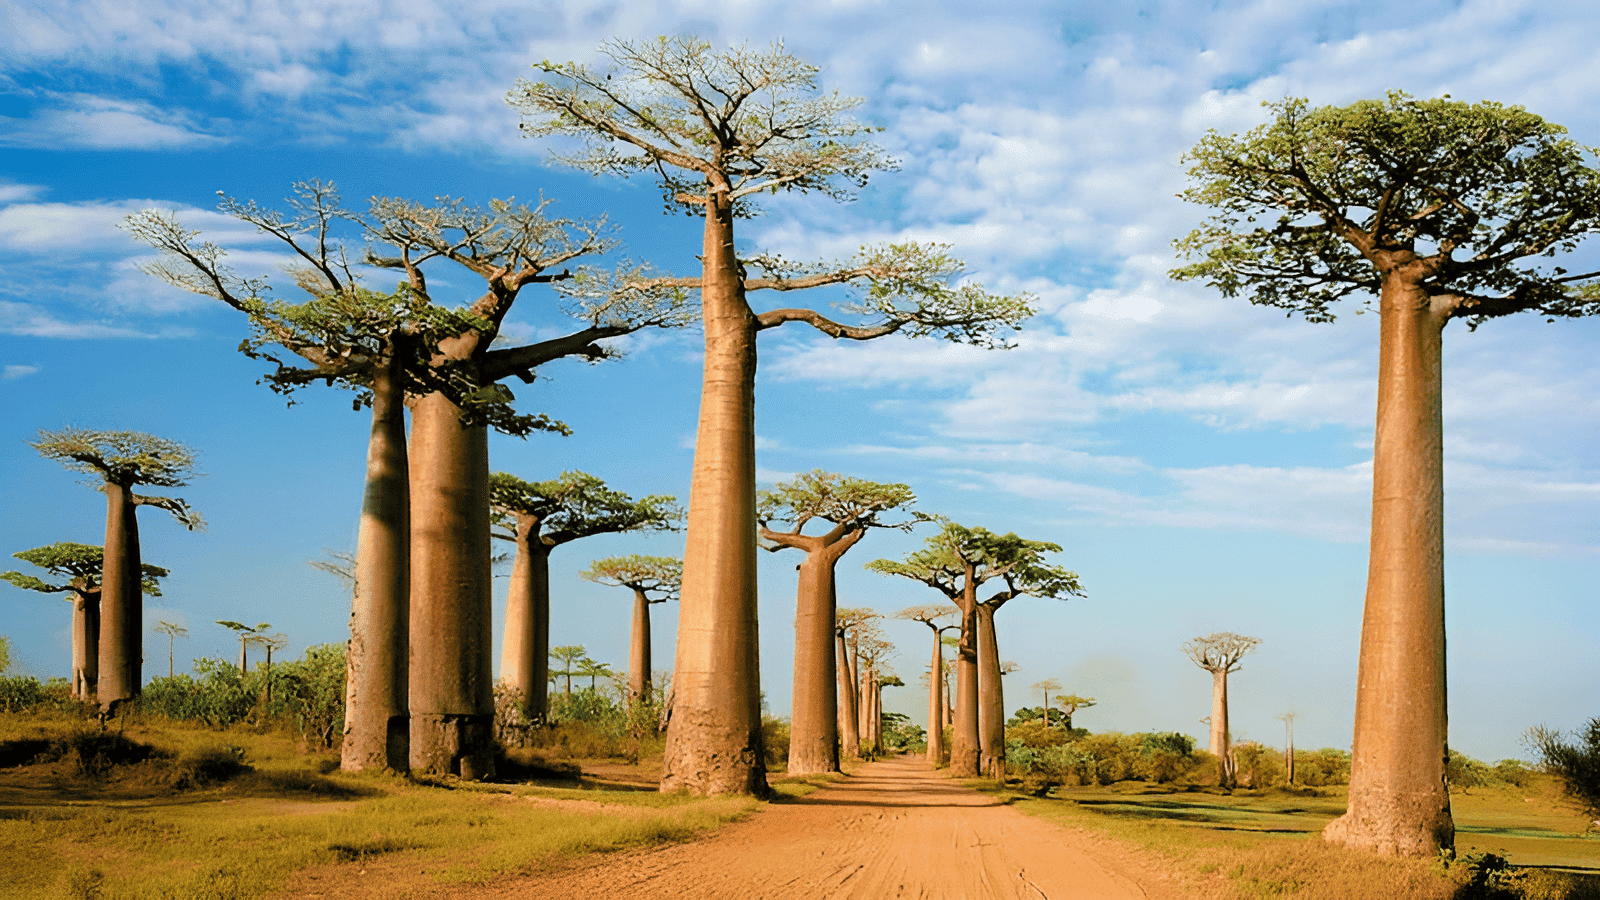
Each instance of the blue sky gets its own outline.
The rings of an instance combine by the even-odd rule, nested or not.
[[[204,476],[183,491],[211,524],[193,535],[147,509],[141,519],[145,558],[174,572],[145,615],[188,623],[177,656],[231,656],[236,645],[214,619],[271,622],[300,648],[346,637],[343,589],[306,561],[353,545],[366,427],[343,393],[307,388],[293,408],[255,382],[263,367],[235,353],[244,323],[231,309],[163,286],[137,270],[149,253],[116,227],[128,212],[160,206],[225,247],[241,270],[269,272],[283,260],[271,244],[215,212],[216,192],[278,205],[298,179],[332,179],[352,207],[373,196],[553,199],[568,217],[610,216],[630,256],[679,273],[696,270],[697,221],[663,216],[654,186],[593,178],[546,164],[546,146],[520,137],[504,94],[538,59],[596,61],[600,42],[692,32],[720,44],[774,41],[821,68],[824,85],[867,99],[860,113],[900,162],[849,203],[783,195],[741,228],[742,246],[800,258],[846,256],[865,241],[947,240],[989,288],[1035,293],[1042,311],[1005,353],[894,338],[845,346],[794,326],[761,336],[757,460],[764,480],[816,468],[913,486],[925,511],[1058,544],[1089,592],[1083,601],[1016,600],[999,615],[1002,656],[1022,666],[1006,683],[1013,708],[1045,677],[1102,701],[1077,719],[1092,730],[1176,729],[1202,736],[1211,680],[1178,650],[1185,639],[1225,629],[1264,639],[1231,686],[1235,737],[1277,741],[1292,709],[1301,746],[1348,746],[1366,553],[1377,322],[1350,303],[1334,325],[1314,325],[1168,279],[1173,241],[1204,215],[1173,197],[1185,185],[1181,154],[1208,130],[1242,131],[1262,120],[1261,103],[1292,94],[1335,105],[1399,90],[1521,104],[1600,145],[1600,69],[1587,44],[1597,14],[1584,2],[1343,3],[923,4],[911,18],[899,4],[864,2],[478,3],[469,17],[448,3],[0,2],[0,552],[102,537],[102,498],[25,445],[43,427],[133,428],[181,440],[199,449]],[[1446,332],[1447,582],[1452,746],[1487,760],[1520,754],[1519,735],[1532,724],[1571,729],[1600,711],[1594,584],[1600,583],[1599,323],[1515,319]],[[534,480],[579,467],[628,492],[686,495],[698,391],[699,335],[691,330],[629,338],[621,362],[551,364],[518,404],[566,420],[576,434],[492,441],[492,466]],[[553,555],[554,638],[625,666],[629,597],[575,577],[593,558],[627,552],[678,554],[682,536],[594,537]],[[69,658],[66,604],[0,584],[0,622],[28,673],[65,676]],[[774,711],[788,710],[795,557],[762,555],[762,680]],[[840,565],[841,602],[889,611],[936,598],[861,570],[860,563],[913,550],[921,537],[886,532],[866,539]],[[921,720],[926,629],[890,620],[903,687],[885,702]],[[512,336],[555,335],[566,323],[551,294],[529,291],[512,314]],[[674,608],[658,609],[656,660],[671,660]],[[469,298],[472,279],[441,269],[430,283]],[[166,639],[149,636],[145,675],[159,674]]]

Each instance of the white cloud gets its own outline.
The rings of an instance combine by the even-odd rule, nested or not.
[[[150,103],[79,94],[60,96],[62,105],[40,109],[28,118],[0,117],[0,145],[40,149],[78,148],[99,150],[116,149],[170,149],[215,146],[227,143],[228,139],[198,129],[187,114],[158,108]]]
[[[68,321],[32,305],[0,300],[0,333],[38,337],[72,339],[145,338],[179,338],[192,336],[193,330],[181,327],[169,327],[153,332],[102,321]]]
[[[7,364],[0,371],[0,380],[10,380],[24,377],[36,373],[41,370],[38,366],[14,364]]]

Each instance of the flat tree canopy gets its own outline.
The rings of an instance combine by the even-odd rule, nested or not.
[[[103,547],[70,542],[60,542],[55,544],[15,553],[14,557],[44,569],[51,575],[69,579],[67,584],[51,584],[36,577],[13,571],[0,573],[0,578],[19,588],[42,592],[62,592],[91,590],[98,587],[103,563]],[[169,576],[169,570],[149,564],[141,564],[141,588],[143,593],[150,596],[161,596],[159,579]]]
[[[538,521],[537,539],[547,546],[554,546],[594,534],[640,531],[676,530],[683,514],[672,495],[652,495],[636,500],[627,494],[610,488],[598,477],[579,471],[569,471],[550,481],[529,482],[505,473],[493,473],[489,480],[490,503],[496,525],[509,534],[496,535],[513,539],[518,515],[532,516]]]
[[[657,594],[650,602],[663,602],[676,598],[681,585],[682,561],[675,558],[635,554],[601,559],[593,562],[589,569],[580,573],[580,577],[593,582]]]

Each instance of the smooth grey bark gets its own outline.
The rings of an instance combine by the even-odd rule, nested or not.
[[[107,514],[101,586],[101,627],[98,654],[99,679],[96,688],[96,696],[103,713],[115,713],[121,705],[140,694],[142,678],[142,593],[139,536],[134,498],[130,486],[106,480]]]

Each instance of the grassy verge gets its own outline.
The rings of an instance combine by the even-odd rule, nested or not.
[[[334,757],[301,755],[288,735],[206,731],[151,722],[127,726],[119,742],[77,722],[0,718],[0,894],[10,898],[100,898],[106,900],[261,897],[282,888],[295,872],[312,868],[366,867],[381,861],[405,859],[408,876],[427,883],[487,881],[503,875],[537,871],[574,856],[687,838],[742,816],[758,805],[747,799],[700,799],[642,791],[581,790],[581,783],[482,785],[338,773]]]
[[[1585,832],[1582,818],[1560,807],[1544,786],[1530,791],[1483,789],[1451,798],[1458,829],[1459,862],[1447,867],[1439,861],[1382,858],[1329,845],[1317,838],[1324,824],[1345,810],[1343,789],[1236,791],[1124,782],[1107,787],[1059,787],[1048,799],[998,792],[1024,812],[1103,834],[1156,857],[1188,880],[1184,894],[1217,900],[1276,897],[1312,900],[1459,900],[1490,898],[1537,900],[1586,900],[1600,897],[1600,836]],[[1522,869],[1497,873],[1482,854],[1495,853]],[[973,784],[980,789],[996,790],[993,782]]]

